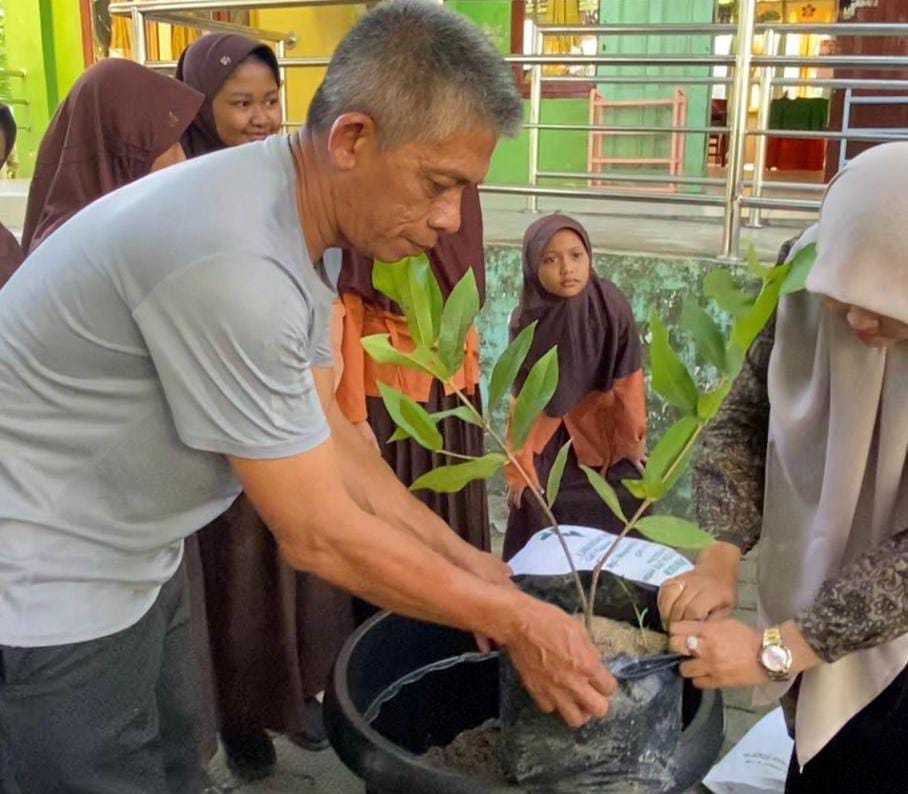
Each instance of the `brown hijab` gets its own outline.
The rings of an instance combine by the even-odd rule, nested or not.
[[[107,59],[92,66],[81,76],[55,114],[39,148],[34,176],[29,193],[22,244],[28,254],[45,238],[78,211],[98,198],[149,173],[155,159],[177,143],[203,103],[202,95],[181,83],[127,60]]]
[[[0,288],[6,282],[22,261],[24,257],[21,247],[13,234],[4,226],[0,223]],[[0,162],[0,167],[4,166],[10,155],[16,141],[17,127],[14,118],[9,107],[0,102],[0,126],[4,135],[5,145]]]
[[[440,285],[443,295],[447,296],[471,267],[474,272],[482,304],[485,297],[485,263],[483,245],[483,226],[481,205],[478,188],[474,186],[464,189],[461,208],[461,226],[457,233],[440,236],[435,247],[427,252],[432,269]],[[338,284],[338,294],[354,294],[371,307],[400,315],[400,309],[386,297],[374,289],[372,282],[372,259],[345,249]]]
[[[183,136],[182,144],[188,158],[193,157],[226,148],[217,133],[212,103],[224,83],[242,62],[251,56],[255,56],[261,60],[272,70],[277,84],[281,83],[278,61],[271,47],[237,34],[208,34],[197,40],[184,51],[180,57],[175,75],[176,79],[201,92],[205,98],[201,109]]]
[[[538,272],[544,250],[554,235],[562,229],[571,229],[579,235],[592,261],[592,249],[587,232],[579,222],[564,215],[554,214],[538,220],[527,229],[523,244],[524,283],[519,305],[512,316],[510,330],[512,339],[533,321],[537,323],[532,347],[515,383],[515,391],[521,388],[532,365],[554,345],[558,346],[559,386],[544,412],[550,417],[565,416],[592,391],[610,392],[615,381],[640,369],[642,365],[642,348],[631,309],[625,297],[615,285],[591,272],[589,282],[582,292],[572,298],[562,298],[549,293],[540,282]]]

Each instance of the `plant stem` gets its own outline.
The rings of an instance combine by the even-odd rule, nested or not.
[[[552,512],[544,495],[534,485],[532,481],[504,440],[493,428],[490,421],[483,416],[461,390],[448,383],[447,386],[452,389],[460,400],[480,421],[483,428],[495,441],[500,447],[510,462],[516,469],[542,510],[547,519],[551,524],[568,562],[577,591],[582,613],[587,616],[590,612],[590,606],[571,553],[556,518]]]
[[[437,454],[456,459],[468,461],[473,461],[478,459],[476,457],[452,452],[442,449],[441,450],[437,450]]]
[[[657,500],[650,498],[646,498],[615,540],[593,568],[589,596],[587,603],[589,611],[585,615],[586,622],[590,626],[592,618],[592,610],[600,576],[602,571],[621,541],[636,525],[645,512]],[[662,481],[668,481],[696,442],[705,425],[704,423],[700,423],[684,447],[666,471]]]

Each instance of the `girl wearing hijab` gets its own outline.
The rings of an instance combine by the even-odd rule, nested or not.
[[[636,502],[620,480],[638,477],[646,457],[646,412],[641,343],[629,303],[615,285],[592,272],[592,248],[585,228],[571,217],[555,214],[536,221],[527,229],[523,244],[524,282],[520,302],[512,317],[510,330],[512,340],[526,327],[536,322],[532,347],[514,385],[517,395],[534,363],[556,344],[558,349],[559,379],[557,390],[532,429],[517,458],[538,489],[544,483],[561,447],[572,441],[558,498],[552,509],[559,523],[587,526],[618,532],[622,527],[597,496],[579,465],[597,468],[616,489],[627,516],[636,509]],[[503,558],[510,559],[538,531],[551,525],[534,498],[525,493],[526,483],[513,465],[507,468],[510,510]]]
[[[0,223],[0,288],[22,262],[24,256],[19,243],[11,232]],[[0,102],[0,152],[2,152],[1,168],[5,165],[14,147],[17,133],[17,127],[10,108],[4,104]]]
[[[201,530],[186,546],[198,660],[202,668],[213,667],[220,734],[231,770],[246,781],[264,777],[272,772],[277,758],[268,730],[282,733],[306,749],[319,750],[328,746],[317,695],[324,690],[333,661],[353,626],[350,596],[309,574],[297,572],[283,561],[272,535],[243,494],[225,514]],[[180,57],[176,77],[205,95],[205,104],[181,140],[189,158],[255,141],[280,132],[282,115],[279,98],[280,78],[277,60],[270,47],[236,34],[207,34],[190,46]]]
[[[343,336],[340,344],[344,368],[337,394],[338,404],[344,414],[377,449],[406,486],[444,461],[412,440],[387,443],[396,428],[381,399],[377,384],[384,383],[399,389],[433,413],[457,407],[460,400],[430,376],[392,365],[377,364],[363,351],[361,338],[373,334],[389,334],[393,345],[403,351],[411,350],[413,343],[400,308],[372,286],[372,260],[346,250],[337,288],[343,303]],[[461,208],[461,225],[458,233],[441,236],[436,246],[427,253],[431,268],[446,298],[468,270],[473,269],[482,303],[485,291],[482,212],[478,189],[470,187],[464,190]],[[476,480],[458,493],[444,495],[422,490],[416,494],[466,541],[485,552],[491,548],[485,483]],[[453,419],[441,421],[440,427],[447,451],[474,456],[484,455],[482,428]],[[468,335],[463,369],[453,377],[454,384],[479,404],[479,339],[473,328]]]
[[[696,657],[680,668],[698,687],[759,686],[764,701],[780,697],[796,742],[785,794],[871,791],[877,794],[908,792],[908,450],[905,404],[908,386],[908,202],[903,189],[908,176],[908,142],[877,146],[853,159],[828,187],[817,225],[806,232],[791,253],[814,241],[818,253],[805,291],[782,298],[775,322],[759,339],[720,414],[705,432],[703,453],[695,472],[695,498],[701,523],[721,541],[702,553],[694,571],[663,584],[659,607],[671,624],[673,648]],[[721,616],[734,606],[738,559],[761,540],[758,597],[761,631]]]
[[[183,52],[177,65],[176,78],[204,94],[205,100],[201,110],[184,135],[182,141],[186,156],[190,158],[221,149],[263,139],[280,131],[282,119],[280,100],[280,74],[277,59],[271,47],[237,34],[210,34],[202,37]]]
[[[93,65],[78,79],[53,118],[39,148],[35,170],[29,192],[21,247],[28,255],[51,233],[77,212],[98,198],[156,170],[184,159],[180,141],[202,104],[202,95],[193,89],[130,61],[110,58]]]

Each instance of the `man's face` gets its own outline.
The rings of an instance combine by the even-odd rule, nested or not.
[[[491,130],[478,130],[456,135],[440,143],[411,143],[383,150],[376,136],[366,135],[353,146],[355,166],[347,171],[337,194],[337,219],[340,232],[351,247],[380,261],[392,262],[418,254],[434,246],[440,235],[457,232],[461,224],[460,212],[462,193],[465,187],[481,182],[485,175],[498,137]]]

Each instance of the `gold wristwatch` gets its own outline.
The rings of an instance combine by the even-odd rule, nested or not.
[[[792,656],[791,651],[784,645],[780,627],[774,626],[764,630],[763,634],[762,645],[759,656],[759,661],[772,681],[787,681],[791,678]]]

